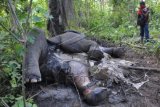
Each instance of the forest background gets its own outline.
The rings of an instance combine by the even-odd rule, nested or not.
[[[0,3],[0,102],[0,106],[5,105],[16,107],[17,104],[22,107],[24,103],[24,84],[22,80],[22,73],[23,59],[25,48],[24,39],[34,43],[34,38],[29,38],[24,35],[29,31],[29,29],[36,27],[43,29],[49,37],[52,36],[47,29],[47,20],[55,18],[49,14],[48,4],[48,0],[1,0]],[[71,8],[72,5],[72,13],[66,13],[69,14],[69,18],[67,18],[67,23],[65,23],[65,29],[67,30],[69,29],[76,30],[83,33],[88,36],[99,38],[119,45],[122,44],[131,44],[131,47],[137,44],[139,39],[139,28],[136,24],[137,20],[137,16],[136,12],[139,6],[139,0],[68,0],[73,4],[67,7]],[[155,55],[158,59],[160,56],[160,0],[146,0],[146,4],[150,9],[150,21],[149,26],[150,32],[153,42],[146,43],[142,45],[138,43],[139,47],[145,47],[144,51],[150,55]],[[32,107],[36,106],[31,98],[25,100],[28,105]]]

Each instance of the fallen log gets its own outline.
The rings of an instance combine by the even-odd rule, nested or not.
[[[139,70],[148,71],[159,72],[160,74],[160,68],[156,68],[146,67],[140,67],[130,66],[118,65],[118,67],[125,69]]]

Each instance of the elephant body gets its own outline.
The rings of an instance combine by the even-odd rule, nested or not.
[[[42,79],[46,79],[49,77],[52,79],[56,76],[62,77],[62,75],[67,76],[69,76],[72,83],[77,86],[77,87],[85,97],[86,102],[90,103],[91,104],[97,105],[98,102],[105,98],[106,98],[106,88],[102,87],[98,87],[96,86],[92,87],[93,84],[91,82],[89,76],[89,66],[88,59],[99,61],[104,57],[103,52],[108,53],[111,55],[118,55],[114,53],[120,52],[121,49],[107,48],[99,46],[96,42],[89,40],[86,39],[84,35],[77,32],[70,31],[60,35],[58,35],[47,40],[45,37],[45,33],[41,30],[37,28],[33,29],[28,33],[28,37],[30,37],[34,39],[33,43],[28,41],[27,43],[27,47],[25,59],[25,80],[26,82],[35,83],[42,81]],[[85,53],[85,55],[80,54],[81,57],[74,57],[72,56],[76,53],[78,56],[78,53]],[[71,55],[67,54],[69,53],[73,55]]]

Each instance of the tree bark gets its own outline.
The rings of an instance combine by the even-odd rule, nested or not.
[[[50,14],[53,18],[52,19],[48,19],[48,23],[47,28],[48,30],[51,34],[53,36],[60,34],[64,32],[66,26],[68,26],[68,20],[72,20],[74,18],[74,14],[72,13],[74,13],[73,9],[74,11],[73,6],[73,1],[71,0],[49,0],[49,8]]]

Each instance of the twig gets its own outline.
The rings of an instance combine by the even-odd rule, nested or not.
[[[2,99],[0,100],[2,100],[2,104],[6,107],[9,107],[7,103]]]
[[[13,19],[14,20],[15,20],[17,26],[19,26],[20,30],[20,32],[21,30],[23,34],[24,30],[22,26],[21,26],[15,11],[13,8],[12,4],[12,0],[8,0],[8,6],[11,12]]]
[[[117,66],[125,69],[141,70],[145,71],[149,71],[158,72],[160,73],[160,68],[156,68],[146,67],[139,67],[127,66],[119,65]]]
[[[132,47],[142,49],[146,49],[146,47],[139,46],[126,42],[122,41],[124,42],[120,42],[126,44]]]
[[[73,82],[75,87],[78,94],[80,103],[80,107],[82,107],[82,102],[79,91],[76,84],[74,80],[74,79],[73,77]]]
[[[8,32],[18,41],[23,43],[27,41],[26,40],[20,39],[12,32],[5,27],[1,22],[0,25]]]
[[[28,14],[26,22],[26,31],[27,33],[27,29],[29,26],[29,20],[31,12],[32,2],[34,0],[30,0],[29,9],[28,10]]]
[[[44,92],[42,90],[38,92],[27,99],[28,100],[33,98],[38,95],[42,92]]]
[[[26,99],[25,96],[26,98],[25,91],[25,77],[26,67],[25,63],[26,59],[26,52],[25,52],[23,57],[22,70],[22,93],[23,97],[24,107],[26,107],[26,101],[25,103]],[[25,41],[24,46],[25,50],[27,45]]]

